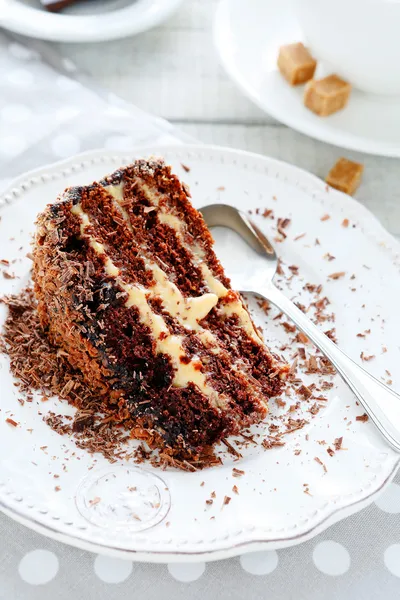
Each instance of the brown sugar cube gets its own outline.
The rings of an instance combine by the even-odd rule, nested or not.
[[[307,83],[304,96],[304,105],[319,116],[327,116],[344,108],[348,101],[351,90],[351,85],[347,82],[335,75],[331,75],[320,80],[313,80]]]
[[[283,46],[280,49],[277,64],[281,73],[291,85],[296,85],[304,83],[311,79],[314,75],[317,63],[301,42]]]
[[[345,158],[340,158],[335,164],[329,172],[326,178],[326,182],[332,187],[350,195],[354,193],[359,186],[364,168],[362,164],[351,161]]]

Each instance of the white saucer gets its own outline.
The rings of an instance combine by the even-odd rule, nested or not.
[[[167,18],[179,7],[183,0],[85,0],[66,9],[61,13],[53,14],[42,9],[39,0],[34,0],[34,3],[23,0],[5,0],[0,16],[0,26],[19,34],[52,41],[67,42],[95,42],[116,39],[140,33],[158,25]]]
[[[222,465],[193,473],[158,469],[147,462],[139,465],[120,459],[112,465],[102,456],[79,450],[71,438],[59,435],[43,422],[44,413],[72,414],[74,409],[55,398],[42,402],[39,394],[21,406],[6,355],[0,355],[0,510],[21,523],[52,538],[92,551],[137,560],[156,562],[214,560],[263,549],[277,549],[310,539],[328,526],[368,505],[394,476],[400,456],[388,446],[371,422],[359,422],[356,417],[363,412],[348,387],[336,376],[333,388],[326,390],[327,405],[312,418],[307,403],[301,403],[308,425],[286,437],[286,446],[265,451],[260,444],[241,449],[241,459],[226,454]],[[92,151],[18,177],[1,197],[0,258],[8,261],[16,279],[0,277],[0,295],[16,292],[28,283],[32,264],[28,257],[35,216],[67,186],[86,184],[141,156],[161,155],[190,186],[195,206],[226,201],[244,210],[252,210],[253,218],[272,240],[276,233],[274,221],[257,214],[256,208],[270,207],[276,215],[292,219],[286,240],[277,245],[285,265],[299,265],[301,276],[281,283],[286,294],[304,303],[310,301],[304,282],[321,283],[335,313],[338,343],[357,361],[362,351],[377,356],[367,367],[378,378],[392,371],[394,388],[398,392],[398,275],[400,247],[371,214],[353,199],[327,187],[321,180],[295,167],[262,156],[215,147],[179,145],[138,148],[130,154]],[[215,228],[216,250],[229,273],[261,267],[254,252],[230,231]],[[286,357],[289,361],[296,349],[272,311],[268,319],[253,300],[253,316],[274,352],[287,346]],[[327,447],[343,435],[343,449],[329,456]],[[271,401],[269,419],[284,410]],[[338,282],[328,278],[333,271],[347,272]],[[369,327],[372,331],[365,340],[356,335]],[[0,331],[7,311],[0,304]],[[335,253],[334,265],[325,258],[328,251]],[[308,386],[316,376],[301,374]],[[343,218],[349,219],[351,226],[343,228]],[[213,506],[205,504],[213,491]],[[18,424],[17,428],[6,422],[10,417]],[[244,472],[236,479],[233,468]],[[228,506],[223,504],[226,496],[232,499]]]
[[[353,91],[348,107],[344,110],[329,117],[321,118],[305,108],[302,101],[303,86],[291,88],[276,69],[278,49],[283,44],[302,40],[303,36],[293,14],[290,0],[221,0],[215,17],[214,30],[215,43],[223,65],[230,76],[243,92],[262,109],[283,123],[314,138],[339,146],[368,153],[396,157],[400,157],[400,99],[396,97],[385,97]],[[317,76],[327,74],[320,66]]]

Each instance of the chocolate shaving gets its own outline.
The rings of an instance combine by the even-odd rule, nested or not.
[[[98,504],[101,500],[101,498],[100,497],[96,497],[94,498],[89,500],[89,504],[90,506],[94,506]]]
[[[309,388],[304,385],[302,385],[298,388],[297,392],[302,396],[305,398],[309,398],[312,396],[312,392]]]
[[[233,468],[232,471],[232,476],[235,477],[240,477],[244,475],[246,471],[235,468]]]
[[[268,218],[268,217],[272,219],[274,218],[273,215],[273,209],[267,209],[267,208],[263,211],[262,215],[264,218]]]
[[[229,453],[238,458],[241,458],[242,456],[232,445],[232,444],[225,439],[222,439],[222,443],[227,447]]]
[[[268,436],[268,438],[264,439],[262,442],[262,446],[266,449],[270,449],[276,447],[280,447],[285,445],[285,443],[279,436],[273,437],[275,436]]]
[[[286,232],[283,230],[286,228],[290,225],[291,221],[291,219],[287,218],[278,218],[277,225],[277,230],[283,238],[286,238],[287,236]]]
[[[296,340],[298,343],[307,344],[309,343],[309,339],[303,332],[299,332],[296,337]]]
[[[336,451],[339,451],[342,447],[343,437],[339,437],[334,440],[334,446]]]
[[[327,469],[325,464],[321,460],[319,457],[314,457],[314,460],[323,467],[324,472],[327,473]]]
[[[296,331],[296,327],[295,326],[288,323],[289,322],[284,322],[281,325],[287,332],[291,332],[292,333]]]
[[[369,419],[368,415],[365,413],[364,413],[361,415],[356,416],[356,421],[365,422],[367,422]]]
[[[360,357],[363,360],[361,361],[367,362],[373,360],[375,357],[375,355],[369,355],[369,356],[364,354],[364,352],[361,352]]]

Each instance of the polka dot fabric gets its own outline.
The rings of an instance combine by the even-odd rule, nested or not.
[[[0,71],[1,83],[0,106],[0,184],[2,171],[6,168],[8,180],[26,171],[94,148],[103,148],[108,151],[118,150],[129,151],[134,145],[175,142],[179,139],[183,140],[187,137],[178,132],[171,134],[172,128],[166,123],[128,105],[114,94],[107,92],[95,92],[80,83],[77,78],[79,74],[76,66],[70,59],[58,58],[59,72],[49,67],[37,51],[7,38],[4,34],[0,33]],[[51,52],[51,62],[57,61],[57,54]]]
[[[253,575],[266,575],[272,573],[277,568],[279,560],[278,553],[273,550],[269,551],[253,552],[244,554],[240,558],[240,563],[244,571]]]
[[[180,560],[163,564],[136,563],[109,556],[97,555],[66,546],[45,538],[0,515],[0,554],[6,560],[0,567],[5,582],[4,597],[21,600],[49,600],[55,597],[67,600],[79,589],[82,598],[130,600],[135,597],[156,600],[160,598],[238,600],[267,597],[284,599],[304,598],[308,600],[369,599],[396,599],[400,586],[400,529],[398,515],[394,510],[400,480],[399,476],[395,483],[390,484],[378,501],[359,513],[331,527],[327,531],[300,545],[278,550],[264,550],[246,553],[228,560],[206,563],[200,559],[185,564]]]
[[[123,582],[129,577],[132,571],[132,564],[130,561],[107,557],[108,556],[98,555],[94,562],[94,571],[98,579],[106,583],[115,584]]]
[[[331,540],[327,540],[319,543],[315,546],[313,553],[313,561],[318,570],[326,575],[335,576],[342,575],[347,572],[350,566],[350,556],[348,551],[343,545]]]
[[[19,564],[19,575],[23,581],[32,585],[48,584],[57,574],[59,567],[59,562],[57,556],[49,550],[37,549],[31,551],[24,555]]]
[[[119,600],[147,599],[203,600],[209,598],[220,600],[242,600],[248,598],[277,598],[284,600],[299,598],[314,600],[394,599],[400,596],[400,479],[399,475],[372,506],[331,527],[327,531],[300,545],[285,549],[253,551],[225,561],[205,563],[201,556],[189,563],[182,563],[182,557],[168,564],[135,563],[110,556],[96,555],[48,539],[16,523],[0,513],[0,597],[9,600],[69,600],[73,598]],[[133,145],[185,141],[185,136],[161,121],[125,104],[113,94],[95,92],[72,78],[80,74],[71,61],[60,58],[58,73],[50,68],[35,51],[6,37],[4,33],[0,33],[0,175],[6,172],[9,179],[22,172],[78,152],[100,147],[110,150],[129,150]],[[51,54],[52,62],[57,58],[52,47]],[[46,102],[42,101],[46,89]]]

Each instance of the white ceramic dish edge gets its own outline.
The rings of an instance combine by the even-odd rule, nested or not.
[[[228,542],[228,547],[220,547],[213,551],[199,551],[188,553],[183,551],[161,552],[139,552],[108,547],[99,543],[87,541],[64,533],[42,524],[18,511],[15,505],[3,499],[0,507],[3,512],[17,521],[51,538],[71,544],[80,548],[146,562],[196,561],[200,559],[205,560],[218,560],[249,551],[278,548],[293,545],[307,540],[336,522],[360,510],[372,502],[378,493],[392,480],[399,465],[400,457],[393,462],[392,468],[383,482],[368,495],[344,505],[339,502],[326,513],[319,516],[320,520],[314,523],[311,517],[305,522],[311,524],[307,528],[303,522],[303,531],[297,535],[289,535],[281,538],[265,539],[256,529],[248,539],[236,544]],[[28,187],[48,178],[56,178],[61,170],[64,175],[75,170],[84,169],[85,165],[104,160],[104,150],[88,152],[30,172],[17,178],[0,197],[0,206],[4,203],[9,203]],[[382,226],[370,212],[353,199],[332,190],[332,194],[338,202],[345,200],[347,212],[352,209],[371,223],[371,228],[378,231],[380,236],[394,253],[400,253],[400,245]],[[302,180],[306,180],[310,187],[317,191],[322,189],[325,185],[322,181],[310,174],[282,162],[261,157],[255,154],[242,152],[240,154],[254,159],[263,160],[279,166],[283,172],[285,168],[298,173]],[[183,146],[186,151],[210,150],[235,155],[236,151],[217,147],[195,146]],[[145,155],[152,151],[152,146],[133,150],[134,155],[140,154]],[[115,161],[127,160],[127,153],[111,155]],[[178,147],[165,146],[166,152],[176,149],[178,152]]]
[[[57,531],[23,515],[14,510],[7,507],[4,503],[0,501],[0,511],[17,522],[40,534],[57,541],[88,551],[114,557],[146,563],[163,563],[197,562],[202,561],[211,562],[228,559],[245,553],[266,550],[277,550],[306,542],[336,523],[360,511],[370,505],[394,478],[400,463],[400,457],[389,476],[377,490],[363,500],[355,502],[345,507],[339,507],[317,525],[299,535],[275,540],[252,539],[220,549],[213,551],[200,551],[187,553],[183,551],[160,552],[152,551],[148,553],[114,548],[97,543],[84,540],[80,538]]]
[[[143,8],[141,0],[125,8],[117,10],[112,13],[105,13],[97,15],[69,15],[41,12],[16,0],[7,0],[2,7],[2,12],[0,16],[0,26],[10,30],[15,33],[49,41],[64,42],[100,42],[118,39],[141,33],[160,24],[174,13],[184,0],[168,0],[149,4]]]
[[[400,144],[394,145],[383,142],[376,141],[372,141],[367,138],[362,139],[349,133],[344,135],[334,130],[321,130],[318,124],[313,124],[309,122],[305,124],[298,119],[291,117],[290,112],[280,109],[278,105],[269,103],[267,107],[264,102],[260,102],[257,94],[252,91],[244,80],[239,72],[228,58],[224,47],[221,41],[224,36],[224,29],[226,25],[225,13],[230,0],[220,0],[215,13],[213,28],[214,45],[217,51],[221,64],[228,75],[241,91],[248,98],[262,110],[280,122],[292,128],[297,131],[320,141],[329,143],[338,147],[361,152],[368,154],[372,154],[389,157],[400,157]]]

